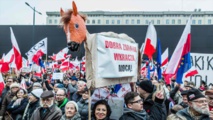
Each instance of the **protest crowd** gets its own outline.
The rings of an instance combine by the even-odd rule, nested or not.
[[[13,33],[12,28],[10,28],[13,47],[12,54],[9,53],[0,60],[1,71],[0,74],[0,120],[213,120],[213,90],[212,83],[208,84],[207,81],[202,81],[199,87],[192,81],[188,81],[183,76],[186,65],[189,65],[190,59],[190,44],[190,27],[189,20],[183,34],[180,45],[185,46],[178,46],[170,60],[166,69],[159,72],[159,67],[161,71],[162,64],[158,60],[154,61],[152,57],[156,50],[156,45],[152,46],[150,45],[157,42],[157,36],[153,25],[149,24],[148,30],[147,34],[155,35],[154,39],[148,36],[145,40],[150,42],[145,43],[142,54],[148,55],[148,60],[139,60],[140,53],[134,41],[124,35],[119,35],[111,33],[94,36],[86,37],[89,39],[85,45],[86,50],[85,55],[87,59],[83,56],[82,60],[75,59],[69,60],[72,56],[67,54],[69,49],[74,51],[78,51],[79,43],[75,42],[68,42],[68,48],[65,48],[58,53],[45,59],[41,59],[44,54],[47,54],[47,49],[42,46],[47,46],[46,38],[35,45],[31,50],[26,53],[28,60],[26,60],[22,57]],[[66,25],[80,21],[84,22],[80,16],[77,16],[77,8],[73,1],[73,13],[72,17],[77,17],[70,20],[78,20],[69,22],[72,10],[65,14],[61,8],[62,19]],[[93,53],[100,49],[101,53],[119,52],[114,54],[116,58],[107,54],[103,55],[99,63],[104,62],[98,66],[102,70],[109,68],[107,75],[103,72],[96,73],[95,59]],[[78,24],[67,27],[73,29],[69,31],[65,29],[69,41],[73,31],[78,33]],[[114,71],[112,63],[118,62],[119,69],[117,73],[113,74],[117,78],[117,82],[112,76],[106,76]],[[91,85],[95,78],[91,80],[92,75],[98,74],[98,81],[103,87],[95,87]],[[87,32],[85,27],[82,37],[79,33],[72,35],[72,41],[74,37],[84,40]],[[93,41],[88,38],[94,38],[99,40],[103,44],[103,48],[96,48],[93,45],[98,41]],[[120,38],[116,42],[110,41],[110,37],[105,37],[110,34]],[[120,82],[124,79],[129,77],[130,82]],[[115,80],[117,84],[104,85]],[[106,62],[104,59],[113,58]],[[89,75],[89,70],[94,70]],[[194,74],[188,74],[186,75],[193,76]],[[105,51],[107,48],[110,52]],[[77,27],[77,31],[73,30]],[[174,63],[182,63],[180,65]],[[99,80],[101,77],[105,79]],[[187,70],[192,66],[190,65]]]
[[[53,74],[57,73],[61,73],[61,69],[57,68],[47,70],[39,76],[36,72],[21,72],[16,74],[12,71],[6,73],[2,73],[2,78],[5,83],[4,89],[1,92],[1,102],[0,118],[6,120],[89,120],[88,113],[91,112],[91,120],[111,120],[110,116],[114,111],[108,101],[109,101],[113,98],[120,98],[122,104],[116,109],[123,111],[117,119],[122,120],[200,120],[208,120],[213,119],[213,114],[211,110],[213,109],[213,91],[212,84],[208,85],[203,81],[199,88],[196,88],[194,83],[190,81],[184,81],[184,85],[177,84],[174,77],[173,79],[172,77],[171,84],[166,84],[163,78],[159,80],[154,76],[149,79],[145,77],[141,77],[137,82],[128,84],[131,89],[127,91],[118,92],[122,87],[122,85],[116,85],[108,86],[91,90],[91,94],[89,97],[89,90],[86,85],[87,81],[85,78],[85,73],[78,69],[64,71],[62,79],[53,79]],[[91,107],[88,106],[89,99],[91,96]],[[49,64],[54,61],[49,60],[44,64]],[[100,93],[100,90],[107,95],[101,93],[97,94],[97,89]],[[58,62],[59,65],[62,62]]]

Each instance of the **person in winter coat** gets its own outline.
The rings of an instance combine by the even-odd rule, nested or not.
[[[110,120],[110,118],[109,118],[111,114],[111,109],[107,101],[105,100],[101,100],[97,101],[94,105],[92,109],[92,120]]]
[[[182,110],[177,112],[176,115],[182,119],[185,120],[185,119],[188,120],[210,120],[210,119],[209,115],[210,116],[208,104],[206,97],[197,89],[193,88],[189,90],[187,95],[188,103],[189,107],[186,108]]]
[[[41,94],[40,99],[41,97],[40,102],[40,106],[42,107],[37,108],[31,117],[30,120],[60,120],[61,116],[62,116],[62,112],[61,111],[54,103],[54,95],[52,91],[45,91]]]
[[[7,112],[8,110],[10,114],[11,113],[12,118],[15,120],[21,120],[22,118],[23,112],[24,114],[25,107],[26,107],[28,102],[27,95],[28,95],[26,90],[21,88],[21,89],[18,90],[15,97],[13,99],[7,107]]]
[[[35,89],[30,92],[32,93],[30,93],[28,98],[29,98],[28,102],[29,100],[27,107],[26,106],[25,111],[23,115],[23,120],[29,120],[31,117],[33,113],[40,105],[40,97],[43,92],[43,89],[39,88],[41,89],[37,88],[39,89]]]
[[[60,120],[81,120],[81,117],[79,113],[78,112],[78,106],[76,102],[74,101],[70,101],[66,104],[65,109],[65,113],[61,118]]]
[[[150,80],[145,80],[141,82],[137,82],[136,85],[138,86],[137,89],[138,92],[140,96],[144,99],[143,106],[143,107],[147,113],[149,117],[149,120],[166,120],[167,114],[167,112],[166,107],[164,103],[164,94],[161,86],[158,86],[156,89],[155,87]]]
[[[78,81],[77,85],[78,87],[77,91],[73,94],[72,99],[73,101],[78,102],[82,97],[82,95],[86,88],[86,83],[83,81]]]
[[[127,107],[128,108],[124,108],[124,113],[120,118],[119,120],[148,120],[148,117],[146,112],[143,108],[143,101],[137,92],[128,92],[124,97],[125,103]]]
[[[61,109],[63,115],[65,112],[65,106],[68,101],[69,101],[67,97],[66,96],[67,94],[65,93],[67,93],[65,88],[60,88],[57,90],[56,97],[57,106]]]
[[[9,104],[13,98],[16,94],[16,93],[20,88],[20,84],[19,84],[15,82],[10,85],[10,90],[5,96],[3,99],[1,108],[0,113],[0,120],[2,120],[4,118],[5,119],[9,117],[9,114],[7,110],[6,112],[6,109]]]
[[[80,116],[81,114],[81,120],[88,120],[88,100],[89,96],[88,91],[87,89],[82,95],[82,98],[77,102],[78,106],[78,108],[79,110],[78,109]]]
[[[70,83],[68,83],[68,87],[69,99],[72,100],[74,100],[72,98],[73,94],[77,91],[78,87],[77,86],[78,79],[74,76],[72,76],[68,82]]]

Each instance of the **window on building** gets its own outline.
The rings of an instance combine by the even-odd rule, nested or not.
[[[126,20],[126,24],[129,24],[129,20]]]
[[[57,24],[57,19],[56,20],[55,18],[54,23]]]
[[[52,24],[52,20],[50,18],[49,23],[50,24]]]
[[[175,24],[175,20],[173,18],[172,23],[173,24]]]
[[[90,20],[87,20],[87,24],[90,24]]]
[[[146,20],[146,24],[149,24],[149,20]]]
[[[134,19],[132,19],[131,22],[131,24],[134,24]]]
[[[98,24],[101,24],[101,20],[99,18],[98,20]]]
[[[106,20],[106,24],[109,24],[109,20]]]
[[[119,19],[118,21],[117,19],[117,24],[121,24]]]
[[[196,20],[192,20],[192,24],[196,24]]]
[[[92,20],[92,24],[95,24],[95,20]]]
[[[208,24],[211,24],[211,19],[208,19]]]
[[[202,24],[202,20],[198,20],[198,24]]]
[[[160,24],[160,20],[157,20],[157,24]]]
[[[112,19],[111,24],[115,24],[115,21],[113,20]]]
[[[140,24],[140,20],[138,18],[137,23],[138,24]]]
[[[169,24],[169,19],[167,19],[166,22],[166,24]]]
[[[181,20],[179,18],[178,23],[179,24],[181,24]]]

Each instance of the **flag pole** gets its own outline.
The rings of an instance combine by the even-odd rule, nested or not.
[[[88,92],[89,92],[89,96],[88,107],[88,116],[89,120],[91,120],[91,89],[89,89]]]

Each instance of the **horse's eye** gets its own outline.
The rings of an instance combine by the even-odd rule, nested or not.
[[[79,25],[76,23],[74,26],[76,29],[79,28]]]

